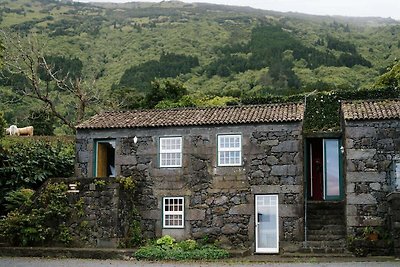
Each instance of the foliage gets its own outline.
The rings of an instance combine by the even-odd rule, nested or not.
[[[12,245],[21,246],[28,246],[43,245],[50,242],[59,242],[67,245],[71,242],[72,238],[65,224],[66,221],[73,212],[73,208],[70,207],[68,203],[67,191],[68,187],[65,183],[49,183],[41,193],[35,202],[21,210],[16,210],[8,213],[6,217],[0,221],[0,235]]]
[[[188,240],[177,242],[170,236],[167,235],[157,240],[152,244],[147,245],[138,249],[135,253],[135,257],[140,260],[140,259],[151,260],[203,260],[220,259],[229,257],[229,253],[225,250],[212,245],[207,245],[201,246],[194,240]]]
[[[4,118],[4,115],[1,111],[0,114],[0,139],[4,137],[5,135],[5,130],[3,129],[7,128],[7,124]]]
[[[33,126],[35,135],[41,135],[50,136],[54,135],[54,128],[56,123],[56,119],[52,114],[45,110],[33,110],[32,112],[31,110],[28,120],[29,125]]]
[[[124,190],[134,190],[136,186],[136,184],[134,180],[131,176],[127,176],[129,177],[118,177],[116,178],[118,183],[122,186]]]
[[[398,88],[400,87],[400,61],[398,61],[394,63],[392,67],[388,68],[388,71],[380,76],[374,86],[379,88],[379,87]]]
[[[106,185],[106,181],[102,179],[96,179],[95,178],[94,183],[96,186],[100,186],[101,187]]]
[[[327,48],[339,51],[346,52],[354,54],[356,53],[356,48],[354,44],[348,41],[344,41],[333,37],[334,36],[328,36],[327,39]]]
[[[160,57],[159,61],[154,60],[148,61],[142,64],[130,68],[125,71],[120,80],[118,87],[127,88],[134,88],[141,92],[146,92],[150,90],[151,84],[156,78],[165,78],[170,77],[174,78],[180,74],[184,74],[190,72],[192,68],[198,66],[199,62],[197,57],[182,55],[171,53],[163,53]]]
[[[77,58],[67,58],[63,56],[58,55],[54,56],[47,55],[45,58],[46,62],[53,71],[58,79],[64,79],[65,77],[69,77],[73,79],[76,79],[82,76],[83,64],[81,60]],[[39,76],[42,80],[50,82],[53,79],[49,75],[48,71],[40,64],[38,71]]]
[[[35,191],[31,189],[25,188],[20,188],[22,189],[15,190],[7,193],[5,197],[4,198],[6,203],[5,206],[7,212],[15,210],[25,205],[26,206],[30,206],[31,204],[31,198],[33,195]]]
[[[159,81],[157,80],[152,83],[152,87],[150,92],[146,95],[145,100],[145,108],[153,108],[160,102],[164,100],[175,101],[179,101],[182,97],[188,93],[186,88],[183,85],[183,84],[177,81],[171,80]]]
[[[79,104],[79,97],[65,91],[56,89],[54,82],[45,82],[48,76],[44,75],[42,91],[47,92],[54,104],[53,108],[63,117],[75,124],[77,120],[74,115],[84,118],[106,109],[129,109],[146,107],[145,96],[152,88],[151,81],[165,77],[174,77],[187,88],[187,94],[179,100],[164,99],[150,106],[165,107],[199,106],[198,102],[216,97],[246,97],[253,94],[281,96],[300,94],[314,90],[353,90],[371,88],[382,69],[400,56],[399,22],[391,19],[373,18],[321,17],[288,13],[284,14],[263,10],[204,4],[192,5],[165,1],[150,5],[140,2],[134,5],[110,5],[45,0],[29,2],[25,0],[12,0],[3,7],[0,22],[1,29],[9,31],[11,36],[18,31],[23,42],[30,38],[33,32],[45,46],[41,46],[44,57],[59,74],[69,72],[71,77],[81,72],[84,93],[92,97]],[[39,110],[44,106],[40,100],[22,98],[16,93],[20,88],[31,89],[25,76],[3,71],[5,77],[0,76],[0,109],[4,112],[6,121],[26,125],[30,110]],[[59,120],[54,132],[58,133],[64,130]],[[85,112],[76,112],[87,105]],[[287,57],[288,50],[292,55]],[[387,87],[383,84],[376,87]]]
[[[338,131],[340,128],[340,107],[341,101],[347,101],[354,100],[400,98],[400,89],[382,88],[383,89],[359,90],[344,90],[324,92],[320,92],[312,94],[307,97],[306,107],[303,126],[306,133],[314,132],[333,131]]]
[[[3,202],[7,193],[22,188],[28,188],[37,189],[48,177],[69,177],[73,175],[74,169],[74,145],[72,140],[61,141],[61,139],[52,141],[18,138],[4,138],[0,144],[0,213],[4,214]]]

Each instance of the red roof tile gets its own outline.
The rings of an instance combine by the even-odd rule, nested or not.
[[[231,124],[242,124],[255,123],[300,121],[303,119],[304,107],[303,103],[287,103],[285,104],[253,105],[245,106],[216,107],[208,108],[190,108],[168,109],[139,110],[106,112],[96,115],[75,127],[78,129],[94,129],[117,128],[130,128],[153,127],[208,125]]]
[[[395,119],[400,119],[400,100],[357,100],[359,101],[343,102],[342,105],[342,109],[344,116],[344,120],[372,120]]]

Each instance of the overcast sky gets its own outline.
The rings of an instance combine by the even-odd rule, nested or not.
[[[249,6],[262,9],[287,12],[290,11],[320,15],[332,15],[355,16],[366,16],[391,17],[400,21],[400,0],[228,0],[196,0],[198,1],[183,0],[183,2],[191,3],[194,2],[202,2],[231,5]],[[78,0],[84,2],[132,2],[125,0]],[[145,2],[160,2],[160,0],[150,0]]]

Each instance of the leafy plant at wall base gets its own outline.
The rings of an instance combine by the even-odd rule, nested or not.
[[[132,177],[130,176],[126,177],[117,177],[117,182],[120,183],[125,190],[131,190],[135,189],[136,185],[136,184]]]
[[[9,213],[4,219],[0,220],[0,235],[12,245],[21,246],[31,246],[44,245],[51,242],[58,242],[67,245],[71,242],[72,238],[65,223],[72,213],[76,211],[69,205],[67,194],[68,186],[64,183],[49,183],[33,203],[22,210],[16,210]]]
[[[140,260],[140,259],[153,260],[203,260],[220,259],[229,257],[229,253],[225,250],[212,245],[206,245],[202,246],[197,244],[196,240],[187,240],[179,242],[175,242],[173,238],[169,236],[164,236],[152,244],[139,248],[135,253],[135,257]]]
[[[12,191],[6,194],[5,199],[6,202],[5,207],[7,211],[10,211],[15,210],[20,207],[25,205],[26,206],[30,206],[31,204],[31,198],[33,195],[35,191],[31,189],[24,188],[20,188],[22,189]]]
[[[46,140],[38,140],[29,138],[12,138],[8,137],[0,140],[0,215],[5,214],[4,201],[7,193],[23,188],[38,189],[46,179],[52,177],[69,177],[73,175],[74,167],[74,155],[75,153],[73,140],[58,140],[54,141]]]

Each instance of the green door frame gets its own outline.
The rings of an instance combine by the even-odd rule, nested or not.
[[[338,144],[339,176],[339,196],[327,196],[326,191],[325,181],[326,177],[326,168],[324,167],[324,188],[323,187],[324,193],[324,201],[338,201],[342,200],[344,196],[343,165],[343,157],[341,149],[342,145],[342,138],[334,138],[314,137],[317,139],[322,139],[323,147],[325,147],[325,140],[338,140]],[[305,146],[304,151],[304,172],[306,177],[304,191],[305,199],[308,199],[310,194],[309,189],[309,184],[310,176],[309,178],[310,162],[310,143],[309,139],[312,138],[306,138],[304,142]],[[325,148],[324,149],[324,166],[326,166],[325,159]]]

